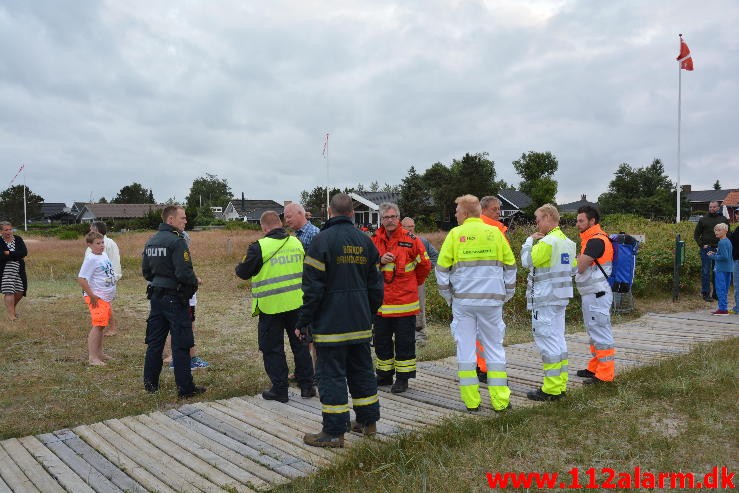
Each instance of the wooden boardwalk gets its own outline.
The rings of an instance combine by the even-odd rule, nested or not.
[[[302,444],[302,434],[307,430],[318,432],[322,426],[319,399],[303,399],[292,389],[288,404],[262,400],[261,396],[246,396],[217,401],[187,404],[175,410],[121,418],[40,435],[0,441],[0,492],[113,492],[248,491],[263,490],[313,472],[345,453],[345,449],[318,449]],[[733,337],[739,334],[739,316],[714,316],[704,313],[679,313],[675,314],[651,314],[614,328],[617,351],[617,371],[651,362],[663,357],[686,352],[697,343]],[[400,395],[391,394],[386,386],[380,392],[382,420],[378,423],[378,438],[382,439],[437,423],[445,418],[463,414],[465,408],[459,399],[454,358],[418,364],[418,379],[412,380],[409,391]],[[506,347],[513,406],[534,405],[525,399],[525,392],[541,384],[540,356],[532,343]],[[572,373],[587,363],[588,340],[584,332],[567,336]],[[350,433],[345,436],[348,448],[364,438]],[[581,380],[573,375],[570,380],[571,387],[579,387]],[[483,406],[490,406],[486,391],[482,385]]]

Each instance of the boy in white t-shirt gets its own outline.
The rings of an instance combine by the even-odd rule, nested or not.
[[[110,358],[103,353],[103,330],[110,324],[111,312],[110,302],[116,297],[116,276],[111,261],[104,251],[105,247],[103,235],[97,232],[89,232],[85,237],[86,242],[92,252],[85,256],[83,263],[79,272],[77,281],[84,291],[83,295],[89,309],[92,321],[92,327],[88,336],[89,364],[96,366],[105,365],[105,360]]]

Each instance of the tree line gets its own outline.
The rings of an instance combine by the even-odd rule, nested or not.
[[[536,208],[545,203],[555,203],[558,184],[554,177],[558,169],[558,159],[550,152],[530,151],[511,163],[521,179],[517,186],[498,178],[494,162],[486,152],[467,153],[447,164],[435,162],[420,174],[412,165],[399,185],[394,185],[374,181],[367,187],[360,183],[353,187],[331,188],[330,195],[341,192],[387,192],[399,194],[399,205],[404,215],[414,216],[419,224],[426,227],[453,222],[454,198],[469,193],[480,197],[496,194],[505,189],[517,189],[532,198],[532,204],[523,212],[531,217]],[[606,191],[598,197],[598,204],[604,214],[629,213],[651,218],[674,218],[676,211],[676,187],[666,174],[661,159],[654,159],[650,165],[636,168],[625,162],[619,165]],[[207,224],[214,219],[211,207],[224,207],[234,196],[227,179],[207,173],[193,180],[184,204],[192,224]],[[17,224],[23,221],[23,185],[14,185],[0,192],[0,218]],[[110,203],[156,203],[152,190],[137,182],[122,187]],[[301,203],[315,214],[325,217],[326,187],[316,186],[311,191],[303,190],[300,195]],[[26,188],[27,217],[32,218],[40,217],[43,197]],[[684,193],[681,197],[681,210],[688,214],[690,205]],[[173,197],[166,200],[165,204],[178,203]],[[109,203],[104,196],[97,203]],[[713,188],[720,189],[718,179]]]

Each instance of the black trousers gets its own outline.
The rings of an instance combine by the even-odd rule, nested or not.
[[[322,406],[323,432],[333,435],[341,435],[349,430],[350,418],[347,388],[352,397],[352,402],[357,421],[365,425],[376,422],[380,419],[380,414],[376,379],[373,368],[371,349],[368,342],[338,346],[316,345],[318,372],[320,376],[318,384]]]
[[[295,374],[299,384],[303,388],[312,386],[314,373],[312,359],[307,345],[301,344],[294,332],[296,326],[299,309],[275,314],[260,313],[258,327],[258,345],[263,357],[265,370],[272,384],[272,390],[286,396],[288,387],[288,369],[284,345],[284,333],[287,332],[288,340],[294,356],[295,366]]]
[[[416,348],[415,343],[415,327],[416,315],[411,315],[400,317],[382,317],[376,314],[374,322],[374,346],[378,362],[377,377],[384,378],[397,373],[397,379],[406,379],[415,378],[416,374],[415,367]],[[394,361],[391,369],[389,361]],[[412,360],[412,363],[404,363]]]
[[[167,335],[171,332],[171,346],[175,381],[180,395],[192,392],[194,387],[190,364],[189,350],[194,344],[191,316],[189,306],[183,303],[178,296],[170,295],[154,295],[150,301],[151,308],[147,323],[145,343],[147,347],[144,365],[144,385],[147,390],[156,390],[159,386],[159,380],[162,367],[162,354]]]

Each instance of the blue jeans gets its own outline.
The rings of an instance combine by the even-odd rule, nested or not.
[[[732,272],[715,271],[715,286],[716,292],[718,299],[718,310],[728,310],[728,293]]]
[[[713,249],[701,247],[700,251],[701,263],[701,291],[702,295],[710,295],[715,297],[715,278],[714,281],[714,288],[712,292],[711,288],[712,274],[713,274],[714,262],[707,253]]]
[[[733,310],[739,314],[739,260],[734,260],[733,269],[733,274],[734,296],[734,306]]]

